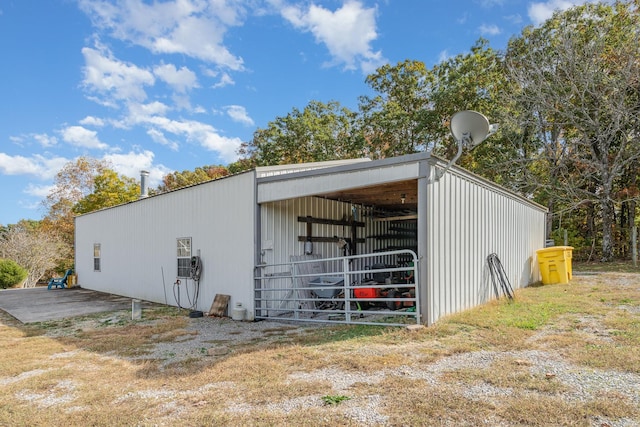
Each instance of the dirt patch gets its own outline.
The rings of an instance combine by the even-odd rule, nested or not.
[[[192,318],[183,314],[183,327],[160,332],[151,336],[152,345],[148,345],[141,354],[125,357],[129,360],[136,361],[151,360],[159,363],[160,368],[170,364],[175,364],[189,360],[226,356],[244,349],[259,347],[265,348],[275,345],[286,345],[307,334],[317,330],[321,326],[269,321],[251,322],[235,321],[225,317],[208,317]],[[131,313],[128,309],[95,316],[50,323],[45,335],[51,337],[73,337],[83,332],[87,333],[121,327],[125,325],[133,325],[137,327],[153,326],[165,320],[154,318],[145,318],[144,311],[142,320],[131,321]]]
[[[240,322],[231,320],[227,318],[201,317],[203,318],[189,319],[183,335],[170,342],[163,342],[156,344],[148,354],[133,359],[162,360],[162,365],[177,363],[189,359],[228,356],[233,353],[249,347],[267,347],[275,345],[284,345],[292,343],[296,338],[314,329],[308,325],[299,325],[267,321],[253,322]]]

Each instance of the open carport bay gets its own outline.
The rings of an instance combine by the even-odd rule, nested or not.
[[[45,287],[10,289],[0,291],[0,308],[23,323],[30,323],[54,320],[97,313],[127,309],[131,308],[131,298],[85,289],[79,287],[49,290]]]

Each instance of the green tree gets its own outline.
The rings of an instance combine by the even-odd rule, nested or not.
[[[366,83],[378,94],[374,96],[361,96],[359,100],[360,120],[360,130],[366,143],[366,154],[373,159],[389,157],[427,150],[431,141],[428,131],[425,127],[425,115],[430,108],[429,90],[430,76],[423,62],[412,60],[406,60],[395,65],[384,65],[366,78]]]
[[[223,166],[215,166],[206,166],[198,167],[193,171],[185,170],[181,172],[176,171],[170,174],[165,175],[162,180],[162,184],[158,188],[158,192],[165,192],[211,180],[230,175],[229,169]]]
[[[512,91],[512,85],[507,77],[503,54],[491,48],[486,40],[481,38],[471,48],[469,52],[446,59],[429,70],[428,93],[430,104],[425,113],[424,130],[425,137],[433,142],[433,153],[451,159],[457,151],[457,142],[452,138],[449,127],[451,118],[456,112],[464,110],[475,110],[485,115],[493,123],[499,123],[499,132],[470,152],[464,152],[458,163],[462,166],[491,180],[516,190],[521,190],[520,186],[528,181],[522,176],[522,170],[514,164],[522,152],[528,152],[527,148],[513,142],[518,139],[516,134],[520,129],[508,125],[511,118],[517,114],[515,106],[505,100],[504,94]]]
[[[524,110],[522,126],[529,130],[540,147],[541,157],[536,159],[538,166],[549,174],[549,179],[541,185],[547,188],[547,195],[558,203],[571,208],[592,204],[597,206],[601,222],[601,254],[603,262],[611,260],[613,255],[615,205],[620,202],[618,183],[629,167],[640,159],[640,145],[638,129],[640,106],[640,42],[639,38],[640,16],[638,9],[640,1],[609,4],[588,4],[557,13],[539,28],[527,27],[521,36],[510,41],[507,53],[508,76],[521,87],[512,99]]]
[[[74,219],[75,215],[73,209],[76,204],[94,191],[94,178],[108,168],[108,162],[87,157],[80,157],[74,161],[69,162],[55,175],[53,188],[42,203],[47,211],[42,224],[43,230],[54,232],[62,237],[69,247],[68,259],[70,258],[74,240]]]
[[[241,146],[240,153],[255,166],[261,166],[333,160],[361,157],[362,153],[362,141],[357,131],[356,122],[357,114],[342,106],[337,102],[333,101],[326,104],[318,101],[312,101],[301,111],[294,107],[292,112],[283,117],[278,117],[268,124],[267,128],[255,130],[252,141]]]
[[[463,110],[476,110],[486,115],[495,116],[497,111],[501,108],[496,101],[506,81],[502,58],[498,52],[489,47],[487,40],[480,38],[471,48],[470,52],[446,59],[429,70],[430,78],[428,88],[429,97],[431,101],[428,117],[429,136],[442,147],[447,147],[452,139],[449,132],[448,126],[450,118],[455,112]]]
[[[100,174],[93,178],[93,192],[84,197],[74,205],[73,210],[74,214],[82,214],[113,206],[136,200],[139,198],[140,190],[140,185],[135,179],[120,175],[110,169],[103,169]]]
[[[15,262],[15,261],[7,259],[0,259],[0,289],[4,289],[12,287],[19,284],[27,278],[27,271]]]
[[[249,157],[248,158],[249,154],[246,150],[249,145],[245,142],[239,150],[238,149],[238,154],[241,156],[238,160],[227,165],[227,169],[230,174],[234,174],[239,173],[250,170],[256,167],[255,160]]]

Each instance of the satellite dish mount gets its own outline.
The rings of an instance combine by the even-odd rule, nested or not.
[[[472,150],[480,144],[497,130],[498,125],[489,123],[488,119],[482,114],[477,111],[466,110],[455,113],[451,118],[450,123],[450,130],[457,143],[458,149],[457,154],[447,164],[444,169],[440,171],[436,171],[435,179],[429,181],[434,182],[442,178],[449,168],[458,160],[462,153],[463,149]]]

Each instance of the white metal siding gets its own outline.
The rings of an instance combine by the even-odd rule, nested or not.
[[[492,253],[496,253],[501,261],[514,289],[526,286],[539,278],[534,251],[544,246],[545,210],[537,206],[496,187],[488,185],[472,176],[452,169],[438,181],[428,185],[427,264],[426,285],[429,289],[428,316],[427,322],[431,324],[443,316],[482,304],[495,297],[485,259]]]
[[[363,187],[416,178],[419,176],[419,164],[415,162],[402,163],[376,167],[369,167],[357,169],[352,171],[324,174],[319,170],[319,175],[305,175],[290,179],[271,181],[264,179],[260,181],[258,192],[258,203],[263,203],[293,198],[317,195],[342,190]]]
[[[348,165],[356,163],[368,162],[372,160],[366,158],[361,158],[357,159],[350,159],[327,161],[304,163],[296,164],[280,165],[256,167],[256,177],[260,178],[283,175],[300,172],[321,169],[338,166]]]
[[[417,236],[422,240],[421,264],[426,272],[420,279],[421,292],[427,296],[425,321],[430,324],[445,315],[481,304],[494,297],[486,262],[487,255],[495,252],[500,259],[514,288],[523,287],[539,278],[534,251],[544,246],[545,210],[475,176],[454,167],[438,181],[427,185],[420,173],[420,164],[427,158],[412,158],[404,162],[371,162],[367,169],[346,170],[335,174],[322,171],[280,181],[260,181],[257,197],[255,174],[247,173],[195,186],[79,217],[76,221],[76,270],[79,284],[86,288],[163,303],[175,304],[173,291],[176,278],[176,238],[191,237],[194,254],[200,249],[204,267],[198,309],[207,312],[216,294],[231,294],[231,306],[240,301],[252,315],[254,311],[254,273],[256,245],[262,249],[260,262],[270,265],[289,262],[291,256],[304,254],[304,244],[297,236],[306,236],[307,223],[298,221],[298,217],[311,217],[337,220],[349,218],[353,212],[351,204],[311,196],[342,188],[358,187],[407,179],[420,179],[420,188],[426,188],[426,209],[419,212],[421,218],[426,217],[426,235]],[[365,222],[365,228],[357,227],[358,238],[364,238],[366,243],[357,245],[357,253],[371,253],[388,245],[402,245],[401,241],[384,241],[369,237],[387,233],[390,223],[373,221],[366,208],[356,206],[356,221]],[[351,237],[350,227],[324,224],[312,224],[312,235],[326,237]],[[335,243],[314,242],[314,253],[327,257],[338,257],[342,253]],[[101,272],[93,272],[93,246],[101,243]],[[257,200],[260,204],[260,235],[255,237]],[[262,274],[291,273],[270,268]],[[162,280],[161,268],[164,269],[165,287]],[[277,283],[271,287],[288,287]]]
[[[161,303],[168,303],[175,306],[174,287],[177,271],[176,238],[191,237],[193,256],[199,249],[203,265],[197,309],[207,312],[216,294],[231,294],[230,307],[239,301],[253,314],[253,271],[255,247],[255,183],[253,173],[246,173],[206,183],[78,217],[76,221],[76,270],[79,284],[85,288]],[[93,272],[93,243],[101,243],[101,272]],[[181,288],[181,306],[188,306],[185,289]],[[162,269],[165,281],[163,288]]]
[[[316,218],[340,220],[344,218],[349,218],[352,214],[353,204],[324,199],[319,197],[305,197],[261,204],[261,215],[262,248],[272,248],[264,250],[263,263],[270,264],[287,263],[292,255],[302,255],[304,251],[304,242],[298,241],[298,236],[306,236],[306,223],[298,221],[298,217],[312,216]],[[365,239],[365,243],[357,245],[357,254],[371,253],[388,245],[402,245],[402,240],[391,240],[382,241],[370,237],[387,233],[390,222],[383,221],[374,221],[367,209],[356,205],[356,221],[365,222],[365,227],[357,227],[357,238]],[[346,226],[313,223],[312,228],[312,235],[318,237],[351,237],[351,228]],[[343,256],[336,243],[314,242],[314,254],[320,254],[325,258]]]

